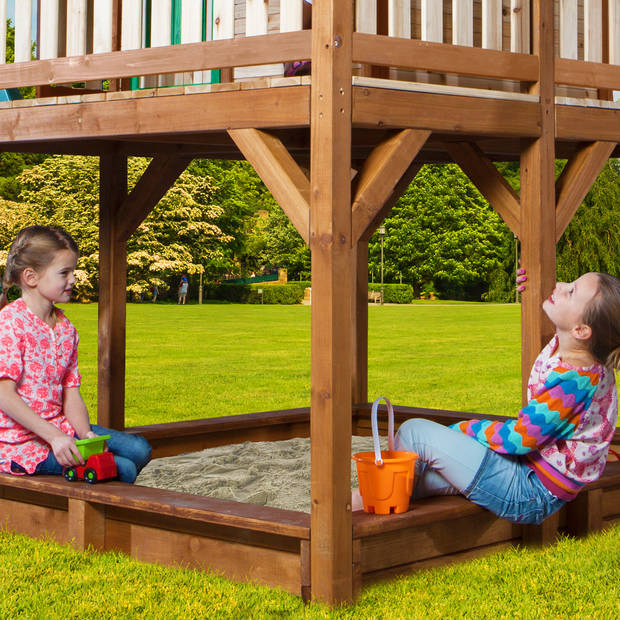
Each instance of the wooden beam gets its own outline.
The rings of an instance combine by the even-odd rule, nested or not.
[[[280,139],[265,132],[254,129],[241,129],[237,130],[229,130],[229,134],[246,159],[251,164],[304,240],[307,245],[310,239],[309,225],[310,217],[310,183],[307,177],[285,147]]]
[[[127,197],[127,157],[115,154],[107,154],[100,157],[100,192],[99,271],[98,350],[98,411],[97,420],[99,425],[120,430],[124,429],[125,365],[125,332],[126,280],[127,260],[126,243],[118,239],[118,210]]]
[[[515,235],[520,236],[520,201],[519,197],[502,175],[476,144],[461,142],[447,142],[445,146],[450,155],[489,203],[493,207]]]
[[[620,109],[605,109],[601,108],[564,105],[556,105],[556,134],[558,139],[581,142],[604,141],[617,141],[620,134]]]
[[[352,240],[355,244],[364,234],[369,225],[373,222],[378,212],[393,193],[395,187],[409,167],[430,135],[431,131],[406,129],[401,131],[376,147],[365,162],[361,171],[352,207]]]
[[[310,86],[293,86],[250,90],[241,90],[180,96],[159,96],[144,98],[62,105],[38,106],[0,110],[0,134],[10,141],[46,141],[94,138],[118,138],[151,134],[204,133],[206,127],[213,131],[235,128],[249,128],[308,127]]]
[[[424,70],[442,73],[451,73],[530,82],[535,82],[538,78],[538,64],[535,57],[531,55],[476,48],[472,47],[368,34],[358,32],[353,35],[353,61],[362,63],[403,68]]]
[[[233,66],[251,66],[310,58],[311,31],[300,31],[186,44],[127,50],[73,57],[58,58],[9,64],[0,67],[0,84],[2,88],[82,82],[114,78],[128,78],[138,76],[209,70]]]
[[[323,0],[313,4],[312,52],[313,70],[311,105],[311,196],[310,247],[312,255],[311,382],[311,594],[313,599],[334,604],[351,600],[353,595],[352,529],[350,479],[351,457],[353,346],[352,316],[354,288],[354,247],[351,241],[351,68],[353,3],[339,0]]]
[[[384,88],[360,87],[353,88],[353,122],[355,127],[363,127],[387,129],[394,128],[401,129],[406,128],[429,129],[433,131],[476,135],[510,137],[538,137],[541,131],[539,105],[535,102],[489,99],[474,97],[391,90]]]
[[[612,142],[594,142],[577,151],[567,163],[556,183],[556,219],[555,230],[556,242],[558,242],[580,205],[618,143]]]
[[[152,160],[140,179],[131,192],[125,199],[118,209],[116,227],[118,240],[123,242],[127,241],[191,162],[193,158],[181,157],[174,155],[157,155]]]
[[[539,352],[553,334],[553,326],[542,310],[542,304],[552,290],[555,283],[556,264],[554,231],[555,227],[555,168],[554,59],[553,4],[544,0],[535,0],[532,5],[533,53],[538,56],[540,64],[540,79],[533,89],[540,97],[541,137],[526,145],[521,155],[521,223],[520,227],[521,255],[521,264],[527,271],[529,284],[522,296],[521,310],[522,358],[522,397],[525,404],[528,377],[532,366]]]
[[[606,89],[616,89],[620,83],[620,66],[616,65],[606,64],[561,58],[557,58],[555,62],[555,82],[562,85],[577,86],[589,88]]]
[[[354,335],[354,367],[352,391],[352,399],[354,403],[368,403],[368,240],[357,241],[354,263],[355,289],[352,320]]]

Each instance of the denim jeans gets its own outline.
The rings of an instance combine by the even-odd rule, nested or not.
[[[419,457],[416,462],[413,499],[436,495],[449,495],[462,494],[471,501],[512,522],[538,524],[566,504],[546,489],[535,473],[519,457],[500,454],[489,449],[467,435],[434,422],[422,419],[410,419],[401,425],[396,438],[396,449],[416,452]]]
[[[143,437],[130,434],[92,424],[91,429],[96,435],[111,435],[107,443],[108,448],[114,455],[114,460],[117,467],[119,480],[124,482],[133,483],[144,466],[149,462],[151,455],[151,446]],[[46,460],[38,464],[34,474],[43,474],[62,475],[63,467],[57,461],[51,450]]]

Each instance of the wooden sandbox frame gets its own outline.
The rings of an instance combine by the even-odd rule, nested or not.
[[[80,550],[121,551],[143,561],[210,570],[230,578],[280,587],[309,600],[311,596],[310,514],[115,482],[92,486],[82,483],[68,484],[54,475],[23,478],[0,474],[0,521],[11,529],[36,537],[49,537]],[[598,531],[620,521],[620,462],[610,462],[603,477],[582,491],[578,499],[539,526],[519,526],[499,518],[461,497],[436,497],[415,502],[407,513],[396,515],[367,515],[360,511],[353,514],[353,568],[354,592],[358,592],[364,585],[414,571],[488,554],[515,544],[538,545],[552,542],[559,532],[577,535]],[[299,409],[166,424],[127,429],[147,437],[154,447],[154,458],[247,441],[269,441],[309,436],[310,409]],[[471,416],[465,413],[403,407],[394,407],[397,424],[411,417],[421,417],[447,424]],[[355,435],[370,434],[370,406],[356,408],[352,422]],[[614,445],[620,450],[620,431],[615,432]]]
[[[141,22],[122,0],[113,0],[109,17],[110,46],[102,51],[28,62],[31,47],[25,44],[23,61],[0,67],[0,88],[38,86],[37,100],[0,103],[0,145],[5,151],[80,154],[101,157],[98,423],[124,429],[126,242],[193,158],[248,159],[312,251],[311,409],[142,428],[159,456],[246,439],[312,438],[312,513],[308,515],[113,483],[91,488],[81,483],[71,486],[56,478],[0,476],[0,517],[12,528],[35,536],[47,531],[79,548],[121,549],[141,559],[210,567],[236,578],[251,578],[329,603],[351,601],[362,584],[398,572],[473,555],[519,541],[549,542],[559,527],[579,533],[600,529],[620,515],[619,471],[615,463],[568,508],[539,528],[519,527],[497,519],[462,498],[438,498],[421,501],[409,514],[385,517],[351,513],[349,483],[351,434],[368,432],[368,404],[368,391],[368,240],[425,162],[456,162],[520,239],[522,264],[528,271],[528,287],[522,297],[522,359],[523,391],[532,362],[551,334],[551,326],[540,309],[555,281],[555,245],[608,158],[619,154],[620,121],[610,92],[620,89],[620,67],[609,63],[620,56],[620,39],[615,31],[620,0],[605,1],[599,15],[605,42],[602,58],[555,58],[554,18],[562,3],[537,0],[513,2],[517,51],[476,47],[459,38],[471,28],[466,15],[449,43],[410,39],[407,20],[390,37],[388,13],[399,3],[369,0],[316,0],[312,10],[312,30],[284,32],[237,38],[233,29],[220,40],[141,49],[126,48],[126,24],[139,28]],[[209,71],[222,71],[222,84],[126,90],[129,78]],[[235,83],[236,67],[276,65],[300,59],[312,60],[312,78],[267,78]],[[521,192],[514,192],[492,164],[506,159],[521,162]],[[133,191],[127,190],[127,158],[134,155],[154,158]],[[393,70],[450,76],[450,86],[390,79]],[[243,0],[214,0],[220,31],[233,22]],[[79,94],[56,84],[109,80],[110,91]],[[399,416],[421,415],[449,422],[469,414],[400,408]],[[501,2],[486,2],[482,30],[492,34]],[[555,182],[555,156],[569,159],[561,177]],[[441,3],[424,0],[429,22],[438,23],[434,11]],[[245,0],[245,9],[264,13],[265,2]],[[468,88],[462,79],[486,80],[495,86]],[[595,99],[566,97],[572,90],[592,92]],[[288,0],[301,11],[303,0]],[[467,3],[454,0],[455,11]],[[570,47],[578,48],[576,32]]]

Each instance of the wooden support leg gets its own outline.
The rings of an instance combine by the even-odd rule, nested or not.
[[[354,261],[354,272],[356,281],[355,288],[355,301],[353,307],[354,344],[355,348],[355,365],[353,379],[353,403],[366,403],[368,399],[368,241],[359,241],[357,245]]]
[[[73,548],[80,551],[86,550],[89,546],[98,550],[105,550],[105,508],[100,505],[81,500],[69,498],[68,503],[68,533]]]
[[[602,505],[603,495],[602,489],[586,490],[580,492],[576,499],[570,502],[566,506],[567,520],[566,526],[567,532],[575,536],[584,536],[591,532],[600,531],[603,527],[603,509]]]
[[[324,0],[313,5],[313,73],[311,103],[311,185],[310,246],[312,254],[311,411],[311,578],[312,598],[333,604],[352,600],[352,522],[350,494],[353,346],[351,322],[354,292],[353,270],[355,247],[351,232],[351,144],[352,88],[351,83],[353,3],[336,0]]]
[[[542,546],[553,543],[556,539],[558,531],[559,519],[559,511],[547,518],[541,525],[523,525],[523,542],[525,545],[536,546]]]
[[[125,363],[125,337],[126,275],[127,263],[126,242],[118,240],[118,209],[127,196],[127,157],[118,155],[105,155],[100,157],[100,223],[99,246],[99,343],[98,360],[99,364],[98,381],[98,423],[103,426],[120,430],[124,428]]]

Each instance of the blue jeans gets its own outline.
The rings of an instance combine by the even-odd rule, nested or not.
[[[527,466],[519,457],[500,454],[489,449],[467,435],[434,422],[422,419],[410,419],[401,425],[396,438],[396,449],[416,452],[419,456],[416,463],[413,499],[436,495],[449,495],[462,494],[471,501],[510,521],[517,523],[539,524],[547,517],[561,508],[566,503],[546,489],[534,471]]]
[[[143,437],[130,434],[92,424],[91,429],[96,435],[111,435],[107,443],[108,448],[114,455],[114,459],[118,472],[119,479],[124,482],[133,483],[144,466],[150,461],[151,453],[151,446]],[[62,475],[64,468],[57,461],[51,450],[46,460],[38,464],[34,474],[43,474]]]

